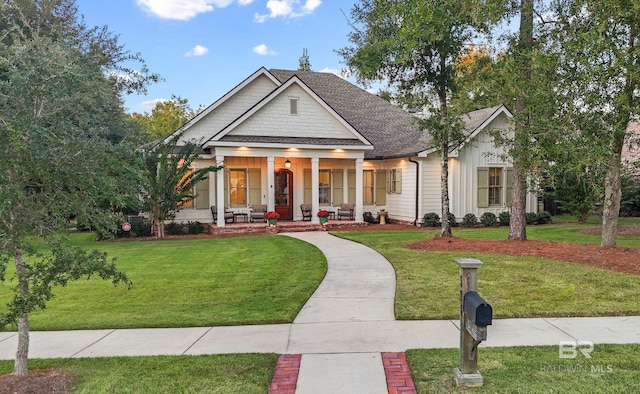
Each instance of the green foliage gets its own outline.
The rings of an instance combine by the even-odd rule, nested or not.
[[[481,215],[480,220],[480,222],[486,227],[492,227],[498,224],[498,219],[497,221],[496,215],[491,212],[485,212]]]
[[[171,222],[165,225],[165,234],[170,235],[184,235],[185,233],[185,228],[183,224],[176,222]]]
[[[177,130],[189,120],[197,115],[200,109],[193,110],[188,103],[188,99],[184,99],[179,96],[173,95],[170,100],[164,100],[157,102],[150,114],[145,113],[143,114],[133,113],[131,116],[132,120],[137,124],[153,139],[161,139],[167,137]]]
[[[545,211],[539,211],[537,215],[536,224],[548,224],[552,222],[552,216],[549,212]]]
[[[463,217],[462,226],[467,227],[474,227],[478,222],[478,220],[474,213],[468,213]]]
[[[640,179],[626,176],[622,180],[622,189],[621,208],[620,212],[622,216],[640,217]]]
[[[509,226],[510,222],[510,212],[506,211],[502,211],[498,216],[499,224],[502,226]]]
[[[194,197],[195,185],[208,177],[209,172],[216,172],[222,167],[216,166],[208,166],[203,168],[193,169],[194,163],[200,153],[200,149],[197,144],[190,142],[180,143],[181,134],[177,134],[168,139],[144,151],[144,158],[145,168],[142,181],[142,192],[143,206],[158,225],[158,232],[155,236],[164,237],[164,221],[172,219],[185,203],[192,201]]]
[[[440,218],[438,214],[433,212],[429,213],[424,214],[422,223],[424,227],[437,227],[440,223]]]
[[[455,215],[453,213],[449,212],[448,215],[448,220],[451,227],[455,227],[458,226]]]
[[[187,225],[189,235],[190,234],[200,234],[204,232],[205,226],[201,223],[197,221],[189,221]]]
[[[368,223],[377,223],[376,219],[371,212],[364,212],[363,215],[363,220]]]
[[[534,212],[527,212],[526,215],[526,221],[527,225],[532,225],[537,224],[538,218],[538,214]]]

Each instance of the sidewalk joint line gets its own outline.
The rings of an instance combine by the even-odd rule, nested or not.
[[[70,358],[72,358],[96,344],[104,339],[108,336],[115,332],[118,329],[113,329],[100,338],[88,345],[77,352],[71,355]]]
[[[561,332],[567,335],[577,341],[579,341],[579,339],[575,337],[559,327],[554,324],[545,318],[543,316],[542,320],[546,322]]]
[[[181,353],[181,355],[185,355],[185,353],[191,349],[196,344],[206,335],[212,330],[213,330],[214,327],[210,327],[200,336],[190,345]]]

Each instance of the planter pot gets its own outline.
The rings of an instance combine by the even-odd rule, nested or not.
[[[277,219],[268,219],[268,222],[269,226],[276,226],[277,224]]]
[[[321,225],[324,225],[328,223],[328,217],[319,217],[319,221]]]

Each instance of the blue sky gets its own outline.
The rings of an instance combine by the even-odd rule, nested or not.
[[[339,72],[344,66],[335,50],[348,45],[347,36],[350,30],[343,13],[348,15],[356,0],[120,0],[77,0],[76,4],[88,25],[108,26],[110,31],[120,36],[120,42],[131,52],[140,52],[151,71],[161,75],[165,81],[150,86],[146,96],[133,95],[125,97],[125,106],[128,112],[149,112],[156,100],[169,99],[173,93],[187,99],[192,107],[210,104],[262,66],[268,68],[297,69],[304,48],[308,49],[312,71]]]

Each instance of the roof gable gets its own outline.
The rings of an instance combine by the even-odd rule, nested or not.
[[[252,140],[257,140],[262,136],[266,142],[280,137],[285,138],[302,137],[308,141],[324,139],[328,140],[343,141],[347,145],[371,146],[370,142],[355,129],[302,81],[298,77],[293,76],[251,108],[217,133],[204,143],[204,147],[216,141],[231,141],[248,140],[240,137],[253,137]],[[299,115],[289,115],[289,102],[290,98],[297,98],[299,102]],[[320,123],[323,127],[317,127]]]

